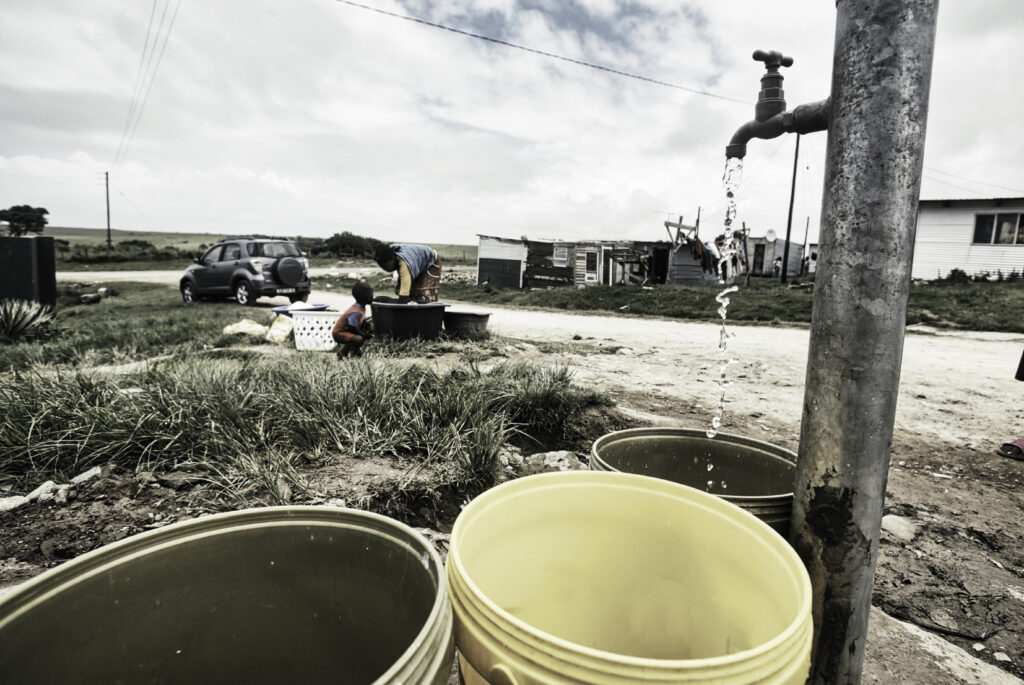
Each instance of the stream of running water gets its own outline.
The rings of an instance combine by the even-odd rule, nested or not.
[[[725,241],[721,247],[717,267],[720,283],[726,284],[726,275],[732,272],[732,258],[738,254],[738,247],[732,226],[737,213],[735,197],[742,175],[742,158],[728,158],[723,176],[727,200],[726,214],[724,224]],[[719,305],[717,312],[722,320],[719,338],[719,354],[718,403],[709,428],[706,433],[709,438],[715,438],[720,427],[725,406],[727,389],[732,384],[727,379],[727,367],[738,361],[728,353],[728,341],[734,335],[727,328],[727,312],[730,301],[728,295],[739,290],[738,286],[734,285],[725,288],[715,298]],[[712,471],[713,465],[708,464],[708,471]],[[709,489],[713,481],[708,481]]]

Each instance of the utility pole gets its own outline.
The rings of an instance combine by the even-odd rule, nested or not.
[[[106,202],[107,235],[107,244],[108,250],[112,248],[110,217],[109,187],[109,172],[105,172]]]
[[[745,280],[745,286],[749,286],[751,271],[751,266],[749,260],[748,248],[747,247],[749,235],[749,231],[745,224],[743,220],[742,225],[744,259],[746,271]]]
[[[786,237],[785,241],[782,267],[781,274],[781,283],[787,282],[787,276],[789,253],[792,219],[799,152],[800,134],[797,133],[794,157],[792,181],[791,186],[791,194],[788,213]]]
[[[810,216],[808,215],[805,225],[805,236],[802,245],[801,266],[801,270],[800,274],[801,276],[805,275],[803,270],[803,266],[806,260],[808,260],[808,246],[809,224]]]

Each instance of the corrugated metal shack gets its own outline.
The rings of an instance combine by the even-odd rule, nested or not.
[[[775,262],[778,257],[781,270],[781,260],[784,256],[785,240],[781,239],[770,240],[765,237],[747,237],[747,250],[750,261],[751,274],[756,275],[772,276]],[[802,272],[802,262],[804,255],[804,245],[790,241],[789,256],[787,270],[787,275],[791,277],[799,276]]]
[[[656,285],[668,283],[685,284],[718,283],[718,274],[713,269],[713,261],[696,248],[692,239],[683,238],[674,244],[668,241],[577,241],[516,239],[479,235],[478,264],[478,284],[488,283],[505,287],[536,288],[573,285]]]

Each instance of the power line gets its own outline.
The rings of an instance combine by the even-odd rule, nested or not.
[[[603,66],[524,46],[484,35],[474,33],[407,15],[400,14],[354,2],[350,0],[336,0],[345,4],[389,16],[413,22],[501,45],[521,50],[546,57],[563,61],[650,83],[749,106],[750,102],[716,94],[707,91],[671,83]]]
[[[150,217],[119,189],[120,188],[115,187],[115,191],[131,205],[137,211],[148,221],[149,221],[151,225],[155,223]]]
[[[976,190],[963,185],[958,185],[955,183],[951,183],[927,174],[923,174],[925,178],[926,178],[934,183],[941,183],[950,187],[954,187],[958,190],[965,190],[968,192],[973,192],[974,195],[985,196],[987,193],[980,190]]]
[[[115,158],[119,157],[128,133],[137,102],[145,66],[149,52],[149,43],[158,0],[153,0],[143,48],[140,59],[132,94],[123,128],[122,135]]]
[[[62,173],[28,172],[22,172],[10,171],[0,168],[0,176],[11,178],[21,178],[39,180],[57,179],[88,180],[94,180],[102,177],[102,172]]]
[[[148,85],[141,103],[134,112],[135,118],[128,138],[115,157],[113,164],[117,166],[130,147],[142,117],[158,71],[182,0],[178,0],[159,49],[155,64],[150,74]],[[169,0],[165,6],[153,45],[154,50],[150,54],[150,62],[160,38],[159,34],[164,22],[163,21],[170,4]]]
[[[993,187],[1020,193],[1024,193],[1024,190],[992,183],[964,177],[937,169],[930,167],[924,167],[926,170],[956,179]],[[943,183],[939,180],[934,178],[930,179]],[[950,186],[954,184],[946,184]]]

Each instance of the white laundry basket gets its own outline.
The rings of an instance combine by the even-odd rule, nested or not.
[[[321,311],[311,311],[293,310],[291,314],[294,324],[293,331],[296,350],[315,350],[324,351],[332,349],[336,344],[331,335],[332,330],[340,316],[341,312]]]

